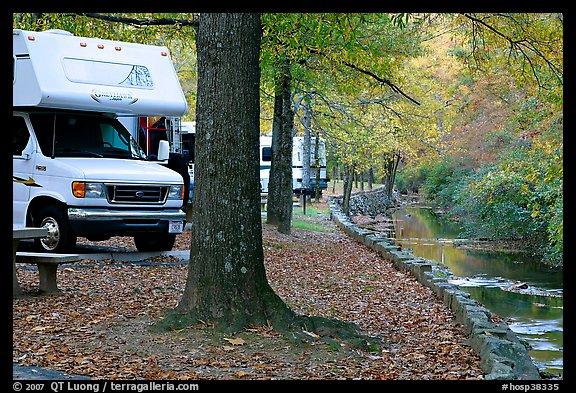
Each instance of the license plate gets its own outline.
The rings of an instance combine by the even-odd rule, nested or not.
[[[182,221],[170,221],[169,224],[169,233],[182,233],[184,229],[184,222]]]

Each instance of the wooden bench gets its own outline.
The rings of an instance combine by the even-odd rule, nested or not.
[[[60,291],[57,285],[57,271],[58,265],[66,263],[72,263],[81,260],[81,256],[77,254],[68,254],[25,252],[17,252],[16,257],[16,263],[21,263],[34,264],[38,267],[39,275],[39,292],[43,294],[52,294],[59,293]]]
[[[20,240],[27,239],[34,239],[46,237],[48,234],[48,230],[45,228],[16,227],[15,227],[13,227],[13,296],[17,296],[22,294],[22,291],[20,287],[16,272],[16,256],[18,247]]]
[[[49,231],[45,228],[21,227],[13,227],[13,296],[20,296],[22,292],[17,276],[16,269],[16,262],[37,264],[39,270],[40,286],[40,292],[47,293],[54,293],[59,292],[56,281],[56,270],[59,264],[68,262],[69,263],[82,259],[76,254],[59,254],[37,253],[26,253],[17,251],[20,240],[27,239],[39,239],[47,236]]]

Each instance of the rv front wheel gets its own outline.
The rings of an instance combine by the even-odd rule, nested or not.
[[[45,227],[48,231],[48,236],[40,239],[35,239],[35,245],[38,250],[43,251],[60,253],[69,251],[75,247],[76,243],[76,237],[72,234],[66,214],[63,210],[55,206],[47,206],[40,210],[36,215],[35,226],[40,227]]]

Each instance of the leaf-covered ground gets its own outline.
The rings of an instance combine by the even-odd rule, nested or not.
[[[233,335],[215,332],[208,323],[173,332],[153,333],[147,328],[162,316],[164,311],[177,305],[185,285],[187,266],[176,259],[165,256],[148,264],[136,264],[85,260],[58,271],[59,286],[64,293],[54,296],[36,296],[38,272],[19,266],[18,276],[27,295],[13,300],[13,362],[18,365],[39,366],[100,379],[306,379],[374,379],[378,380],[483,379],[479,358],[473,353],[461,328],[455,321],[454,316],[428,288],[421,285],[409,274],[397,271],[390,262],[339,232],[325,214],[313,213],[304,218],[327,229],[322,232],[295,228],[290,236],[278,234],[273,228],[263,224],[265,262],[268,278],[275,291],[298,313],[328,317],[355,323],[370,335],[381,338],[383,345],[377,352],[360,351],[336,339],[330,342],[319,340],[314,333],[305,334],[306,339],[290,340],[265,327],[255,327]],[[190,232],[178,236],[175,249],[189,249]],[[134,248],[129,239],[113,238],[108,244],[120,247]]]

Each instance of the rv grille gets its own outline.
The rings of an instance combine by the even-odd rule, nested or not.
[[[160,204],[165,202],[168,192],[169,186],[163,186],[147,185],[147,186],[127,184],[111,184],[106,185],[107,189],[108,199],[110,203],[124,203],[147,204]]]

